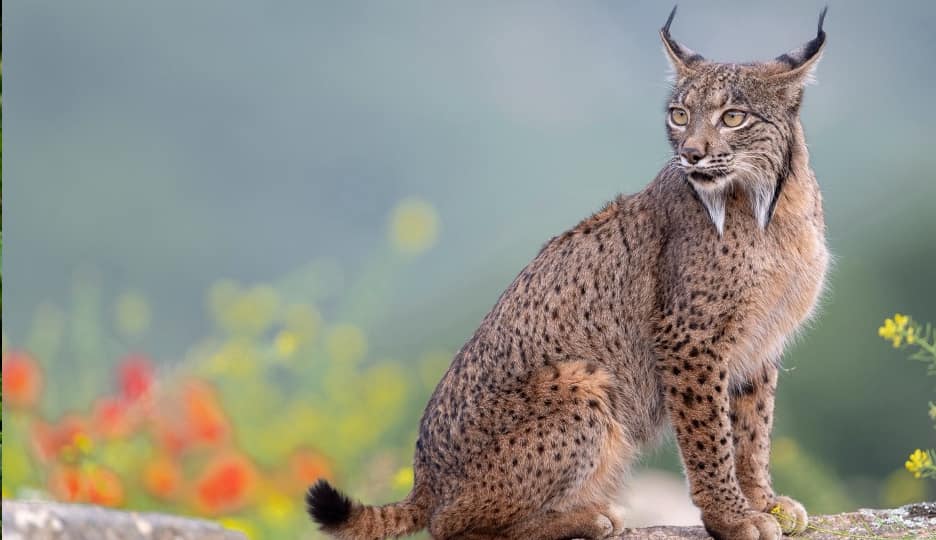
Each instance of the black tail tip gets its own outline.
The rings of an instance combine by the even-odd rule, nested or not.
[[[333,527],[341,525],[349,519],[352,507],[352,501],[333,487],[325,479],[320,479],[308,489],[305,498],[308,512],[312,519],[322,527]]]

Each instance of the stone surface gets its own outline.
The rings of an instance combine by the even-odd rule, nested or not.
[[[7,540],[231,540],[247,540],[241,533],[226,530],[212,522],[151,513],[141,513],[110,510],[94,506],[43,502],[4,501],[2,503],[2,539]]]
[[[797,538],[812,540],[842,540],[925,539],[936,540],[936,501],[908,505],[900,508],[887,510],[861,510],[839,514],[822,516],[810,516],[810,527],[807,532]],[[710,538],[702,527],[651,527],[627,530],[617,540],[706,540]]]
[[[92,506],[42,502],[2,501],[2,539],[8,540],[246,540],[242,534],[226,530],[212,522],[157,514],[116,511]],[[810,529],[800,537],[806,540],[833,540],[936,539],[936,502],[913,504],[890,510],[865,510],[825,516],[811,516]],[[701,527],[660,526],[626,530],[617,540],[706,540],[710,538]]]

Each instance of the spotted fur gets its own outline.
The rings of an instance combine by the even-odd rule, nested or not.
[[[310,514],[333,536],[346,539],[385,538],[427,528],[434,539],[517,539],[606,538],[624,526],[613,503],[633,458],[668,426],[674,429],[692,495],[709,532],[717,539],[776,540],[782,527],[767,511],[778,503],[794,520],[786,524],[787,532],[802,532],[808,519],[800,504],[772,492],[768,463],[777,366],[786,342],[813,312],[828,263],[820,194],[808,157],[799,117],[802,87],[822,51],[824,32],[804,47],[766,63],[714,64],[671,38],[672,14],[660,34],[676,74],[670,105],[687,109],[690,119],[685,127],[667,126],[675,156],[642,192],[613,200],[605,208],[549,242],[510,285],[454,359],[425,408],[416,445],[414,490],[403,502],[374,508],[350,501],[326,484],[317,484],[309,494]],[[718,124],[719,115],[728,107],[748,112],[746,123],[732,130]],[[704,157],[688,165],[680,157],[688,143],[699,146]]]

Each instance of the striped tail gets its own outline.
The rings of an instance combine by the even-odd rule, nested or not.
[[[345,540],[390,538],[414,533],[426,527],[428,523],[427,510],[413,501],[413,494],[403,501],[381,506],[366,506],[353,501],[330,485],[325,479],[319,479],[306,493],[307,510],[312,519],[320,526],[321,530],[337,538]]]

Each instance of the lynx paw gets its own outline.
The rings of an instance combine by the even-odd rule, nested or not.
[[[626,512],[624,508],[618,505],[611,504],[604,514],[612,523],[612,530],[611,535],[618,535],[622,533],[624,529],[624,517]]]
[[[808,524],[808,515],[802,504],[786,496],[777,496],[774,500],[768,507],[767,511],[777,519],[784,534],[793,535],[801,534],[806,528]]]
[[[771,515],[760,512],[751,512],[734,519],[727,519],[722,516],[712,519],[703,518],[707,532],[716,540],[780,540],[782,533],[779,523]]]
[[[613,535],[614,529],[614,525],[612,521],[607,515],[599,514],[596,519],[595,524],[595,531],[594,538],[599,539],[607,538]]]

